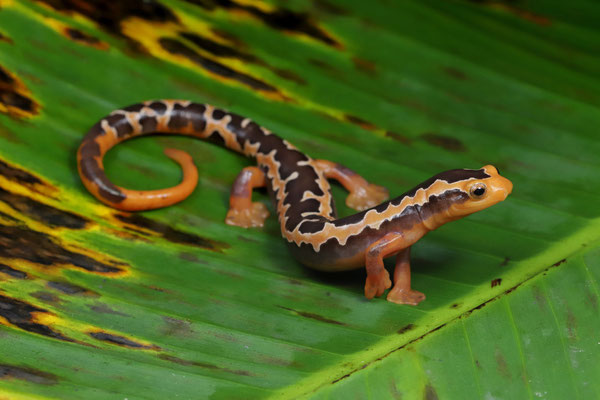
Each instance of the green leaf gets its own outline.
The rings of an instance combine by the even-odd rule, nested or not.
[[[0,1],[0,394],[12,398],[303,398],[594,398],[599,396],[597,352],[600,240],[599,108],[598,5],[592,2],[472,2],[256,1],[161,1],[99,2]],[[413,286],[428,296],[418,308],[363,298],[364,273],[323,274],[308,270],[290,257],[274,217],[261,229],[246,230],[223,224],[230,186],[240,169],[251,162],[208,143],[164,136],[123,143],[105,157],[106,172],[116,184],[134,189],[167,187],[178,180],[180,172],[160,151],[165,147],[186,148],[200,165],[200,185],[193,195],[175,207],[131,215],[102,206],[86,192],[77,175],[75,151],[88,128],[115,108],[154,98],[183,98],[227,108],[257,121],[313,156],[339,162],[397,194],[438,172],[452,168],[477,168],[493,162],[515,185],[506,202],[431,233],[413,247]],[[333,186],[341,214],[348,215],[342,188]]]

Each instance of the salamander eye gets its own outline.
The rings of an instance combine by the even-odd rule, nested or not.
[[[485,195],[486,191],[486,185],[482,183],[480,183],[473,185],[470,189],[470,195],[472,199],[480,199]]]

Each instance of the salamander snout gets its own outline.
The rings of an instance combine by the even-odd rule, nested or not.
[[[512,191],[513,185],[511,181],[500,175],[495,167],[491,165],[487,165],[481,168],[487,177],[480,179],[472,179],[465,181],[462,187],[463,193],[467,193],[468,197],[462,201],[458,202],[451,207],[449,215],[455,218],[465,216],[484,209],[505,200]]]

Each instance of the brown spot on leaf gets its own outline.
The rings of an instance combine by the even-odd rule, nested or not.
[[[110,261],[107,263],[94,259],[89,256],[69,250],[62,246],[49,236],[43,233],[26,228],[22,226],[14,226],[0,225],[0,257],[7,259],[18,259],[27,261],[44,266],[71,266],[91,272],[105,274],[111,274],[123,272],[123,263],[115,261]]]
[[[453,152],[463,152],[467,149],[462,142],[458,139],[446,136],[433,133],[427,133],[422,135],[425,140],[432,145],[440,147]]]
[[[352,60],[356,68],[360,71],[369,75],[373,75],[377,73],[377,67],[375,63],[371,61],[354,56]]]
[[[511,379],[511,374],[509,370],[507,362],[504,356],[500,350],[496,348],[495,353],[495,357],[497,368],[498,373],[502,376],[507,379]]]
[[[561,259],[561,260],[557,262],[552,265],[554,267],[556,267],[566,262],[566,259]]]
[[[376,130],[377,128],[375,125],[365,120],[353,115],[345,114],[344,116],[345,120],[359,126],[364,129],[369,130]]]
[[[439,398],[437,393],[435,389],[431,384],[432,383],[428,383],[425,387],[424,398],[426,400],[438,400]]]
[[[270,68],[275,74],[282,78],[296,83],[300,85],[306,85],[306,80],[299,75],[293,71],[284,69],[277,68],[271,67],[273,68]]]
[[[144,217],[139,214],[115,214],[115,217],[120,221],[126,224],[124,227],[128,229],[132,227],[139,233],[142,232],[148,235],[152,235],[160,237],[172,242],[187,245],[191,245],[205,249],[219,252],[230,246],[226,243],[212,240],[193,234],[177,230],[164,223]]]
[[[103,50],[108,49],[108,44],[95,37],[88,34],[80,30],[70,27],[64,27],[63,34],[70,39],[76,42],[89,46]]]
[[[308,62],[324,71],[328,72],[332,74],[338,74],[339,72],[336,68],[322,60],[318,59],[316,59],[310,58],[312,59],[308,59]]]
[[[567,318],[566,322],[568,338],[571,340],[576,340],[577,338],[577,323],[576,318],[571,309],[567,309]]]
[[[36,314],[42,314],[53,315],[48,311],[26,302],[2,295],[0,295],[0,317],[2,317],[11,325],[32,333],[39,334],[44,336],[69,342],[73,342],[73,340],[52,329],[48,326],[36,321]]]
[[[415,328],[415,325],[411,323],[405,326],[398,330],[398,334],[403,334]]]
[[[71,14],[80,14],[94,21],[104,29],[109,32],[120,36],[124,36],[121,30],[121,22],[129,18],[135,17],[152,22],[179,22],[174,14],[166,7],[156,0],[101,1],[99,0],[90,1],[70,0],[36,0],[39,2],[46,4],[56,10]]]
[[[406,145],[410,145],[412,143],[412,139],[400,134],[394,132],[388,131],[385,132],[386,137],[390,137],[392,139],[400,142]]]
[[[45,291],[40,290],[30,293],[31,296],[45,303],[53,304],[60,303],[61,300],[55,294]]]
[[[9,38],[9,37],[2,33],[0,33],[0,41],[5,42],[11,44],[13,43],[12,39]]]
[[[36,384],[47,385],[53,385],[58,383],[58,379],[57,376],[50,373],[29,367],[12,365],[4,364],[0,364],[0,379],[16,379]]]
[[[58,191],[57,188],[46,181],[21,168],[9,163],[4,160],[0,160],[0,175],[12,182],[20,185],[25,186],[35,192],[44,194],[51,195]]]
[[[81,295],[94,296],[98,296],[98,293],[77,285],[64,281],[47,281],[47,286],[51,288],[59,291],[65,294],[72,295]]]
[[[491,281],[491,286],[492,288],[497,286],[501,285],[502,280],[501,278],[497,278]]]
[[[271,27],[288,33],[297,34],[303,34],[331,46],[340,48],[343,47],[324,30],[307,14],[293,11],[281,8],[268,11],[265,11],[253,5],[249,2],[237,3],[232,0],[186,0],[187,2],[195,4],[212,11],[218,8],[222,8],[228,10],[241,11],[261,21]]]
[[[278,306],[278,307],[292,312],[297,315],[307,318],[330,324],[345,326],[347,326],[347,324],[331,319],[322,316],[314,313],[299,311],[289,308],[282,306]]]
[[[130,317],[130,316],[124,313],[115,310],[103,303],[97,303],[92,305],[88,305],[88,308],[94,312],[99,313],[106,314],[110,314],[117,315],[125,317]]]
[[[27,279],[28,277],[27,273],[23,272],[24,271],[17,270],[7,265],[0,263],[0,273],[2,273],[11,277],[18,279]]]
[[[241,376],[255,376],[257,375],[249,371],[241,370],[236,370],[224,367],[219,366],[214,364],[203,362],[194,361],[186,360],[170,355],[162,353],[157,356],[163,360],[179,364],[179,365],[200,367],[201,368],[224,372]]]
[[[32,98],[29,90],[25,85],[17,76],[0,66],[0,112],[7,114],[14,118],[29,118],[39,113],[39,106]]]
[[[461,305],[461,303],[455,303],[451,305],[451,308],[455,309],[460,307]]]
[[[37,221],[54,228],[59,227],[63,227],[73,229],[80,229],[85,228],[89,220],[81,216],[71,212],[58,209],[22,195],[12,193],[0,188],[0,200],[14,209]]]
[[[159,39],[159,43],[165,50],[171,54],[184,57],[205,70],[222,78],[236,81],[253,89],[266,92],[279,93],[277,88],[265,82],[233,69],[219,62],[215,61],[200,54],[190,47],[178,40],[164,37]]]
[[[127,338],[123,336],[117,335],[102,331],[96,331],[92,332],[88,332],[89,335],[97,340],[120,346],[135,349],[160,350],[159,346],[152,345],[148,345],[137,342],[131,339]]]
[[[465,73],[458,69],[454,67],[453,67],[448,66],[443,68],[443,71],[449,76],[458,80],[465,80],[467,79],[467,75]]]

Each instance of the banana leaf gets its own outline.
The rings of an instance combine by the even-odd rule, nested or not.
[[[0,398],[88,398],[334,399],[341,398],[596,398],[600,396],[598,356],[600,261],[600,112],[599,4],[589,1],[414,1],[137,0],[121,2],[61,0],[0,0]],[[175,97],[209,103],[251,118],[315,157],[340,162],[397,195],[441,170],[495,164],[515,185],[507,201],[433,232],[413,246],[413,286],[428,296],[417,308],[363,298],[364,270],[333,275],[308,270],[290,257],[274,217],[262,229],[246,229],[224,225],[230,186],[240,169],[253,162],[216,146],[187,138],[159,136],[122,143],[104,157],[107,174],[115,184],[136,190],[168,187],[180,179],[180,170],[161,153],[164,147],[186,148],[200,167],[200,183],[194,194],[177,206],[141,213],[125,213],[103,206],[84,190],[77,173],[75,152],[86,130],[110,111],[143,100]],[[341,186],[332,187],[340,215],[350,215]],[[266,193],[257,193],[254,199],[268,203]]]

